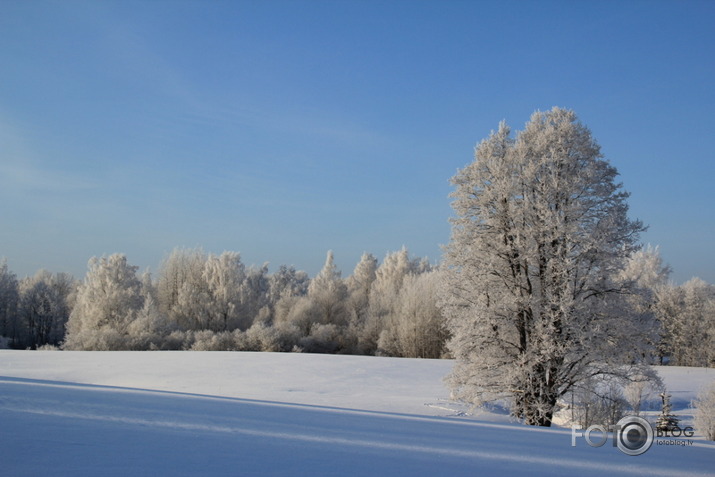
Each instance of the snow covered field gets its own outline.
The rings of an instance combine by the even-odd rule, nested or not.
[[[0,474],[9,476],[148,475],[391,475],[573,475],[715,475],[715,445],[695,436],[690,446],[656,445],[642,456],[630,457],[609,445],[592,449],[581,438],[571,447],[571,429],[543,429],[522,426],[497,413],[464,414],[465,408],[449,401],[442,379],[451,369],[452,361],[326,355],[228,352],[50,352],[2,350],[0,354]],[[675,413],[688,425],[691,416],[687,406],[701,387],[715,379],[715,369],[659,368],[673,399]]]

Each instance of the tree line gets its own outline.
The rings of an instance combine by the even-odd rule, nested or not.
[[[227,251],[217,255],[194,249],[176,248],[165,258],[155,279],[148,273],[142,273],[121,254],[91,258],[85,278],[80,282],[65,274],[54,274],[44,271],[19,281],[3,262],[0,268],[0,333],[8,347],[34,349],[50,345],[69,350],[226,350],[322,352],[433,358],[444,357],[447,336],[436,304],[440,271],[426,259],[412,258],[406,248],[387,254],[381,265],[372,254],[364,253],[350,277],[343,279],[334,262],[333,252],[328,252],[323,269],[312,279],[305,273],[285,264],[270,274],[267,266],[245,267],[239,253]]]
[[[3,260],[0,264],[0,346],[21,349],[51,346],[77,350],[178,350],[182,349],[321,352],[431,358],[451,357],[446,345],[449,335],[438,303],[440,287],[445,283],[444,272],[424,259],[410,257],[407,249],[388,253],[381,264],[373,255],[365,252],[349,277],[342,278],[330,251],[323,269],[312,279],[305,272],[283,265],[270,274],[267,265],[246,268],[237,252],[206,253],[201,249],[175,249],[163,260],[156,278],[141,272],[121,254],[91,258],[85,280],[79,281],[68,274],[39,270],[34,276],[18,279]],[[663,364],[715,367],[715,287],[695,277],[679,287],[668,280],[672,269],[664,264],[657,249],[647,248],[633,252],[621,274],[622,279],[638,284],[638,291],[627,295],[631,310],[622,310],[655,325],[650,335],[640,337],[655,344],[654,363]]]

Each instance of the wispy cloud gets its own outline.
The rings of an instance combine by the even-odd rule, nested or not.
[[[51,168],[46,158],[32,148],[27,134],[18,126],[19,122],[8,118],[8,116],[0,112],[0,187],[6,191],[14,191],[14,193],[37,193],[38,191],[61,192],[93,189],[97,187],[88,178],[79,173],[72,173],[54,168]]]

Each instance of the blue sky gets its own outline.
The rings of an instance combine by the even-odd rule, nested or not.
[[[327,250],[332,249],[344,275],[348,275],[364,250],[379,256],[406,245],[412,253],[438,261],[449,238],[449,177],[473,159],[473,147],[503,120],[520,130],[533,111],[559,106],[573,109],[591,130],[630,193],[631,216],[651,226],[641,239],[659,247],[679,283],[695,275],[715,283],[715,192],[715,120],[715,3],[709,1],[489,2],[467,1],[143,1],[26,2],[9,0],[0,3],[0,254],[20,277],[44,268],[82,276],[90,256],[125,252],[131,263],[156,270],[163,257],[176,246],[240,251],[246,264],[292,264],[314,275],[322,265]]]

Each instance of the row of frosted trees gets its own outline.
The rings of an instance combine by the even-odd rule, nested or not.
[[[37,348],[47,345],[86,350],[153,349],[252,350],[374,354],[394,356],[439,358],[445,355],[446,334],[436,300],[442,273],[425,260],[411,258],[406,249],[388,254],[380,265],[372,254],[364,254],[349,277],[342,278],[330,252],[322,271],[311,280],[306,273],[284,265],[271,274],[266,267],[245,267],[237,253],[208,254],[199,249],[175,249],[163,262],[156,278],[141,273],[120,254],[90,260],[86,278],[80,283],[67,274],[43,271],[20,280],[0,261],[0,347]],[[715,286],[695,278],[678,287],[669,282],[669,271],[654,248],[635,252],[623,272],[623,279],[637,281],[639,293],[630,296],[632,310],[657,323],[657,335],[645,338],[655,340],[659,362],[687,366],[715,366]]]
[[[438,273],[426,260],[411,259],[406,249],[389,254],[379,268],[375,256],[364,254],[350,277],[343,280],[330,251],[323,269],[313,279],[292,267],[282,266],[270,275],[267,266],[245,268],[238,253],[207,254],[200,250],[176,249],[166,258],[155,283],[147,276],[140,277],[122,254],[91,260],[86,280],[79,286],[75,306],[68,323],[65,345],[67,349],[188,349],[213,350],[291,351],[374,354],[437,358],[443,354],[445,339],[435,293]]]
[[[284,265],[271,274],[266,267],[245,267],[238,253],[207,254],[199,249],[175,249],[164,261],[155,280],[148,274],[142,274],[120,254],[91,259],[85,279],[78,284],[67,279],[67,292],[63,296],[64,310],[51,318],[56,334],[49,340],[38,338],[22,311],[10,310],[2,316],[15,316],[12,333],[9,326],[0,329],[0,335],[9,336],[14,347],[38,347],[44,344],[62,345],[66,349],[84,350],[163,349],[285,351],[373,354],[412,357],[438,358],[443,355],[446,337],[436,299],[439,272],[425,259],[415,259],[404,249],[386,255],[381,265],[372,254],[364,254],[350,277],[343,279],[330,251],[323,269],[311,280],[305,272]],[[11,282],[14,277],[5,270],[6,281]]]

